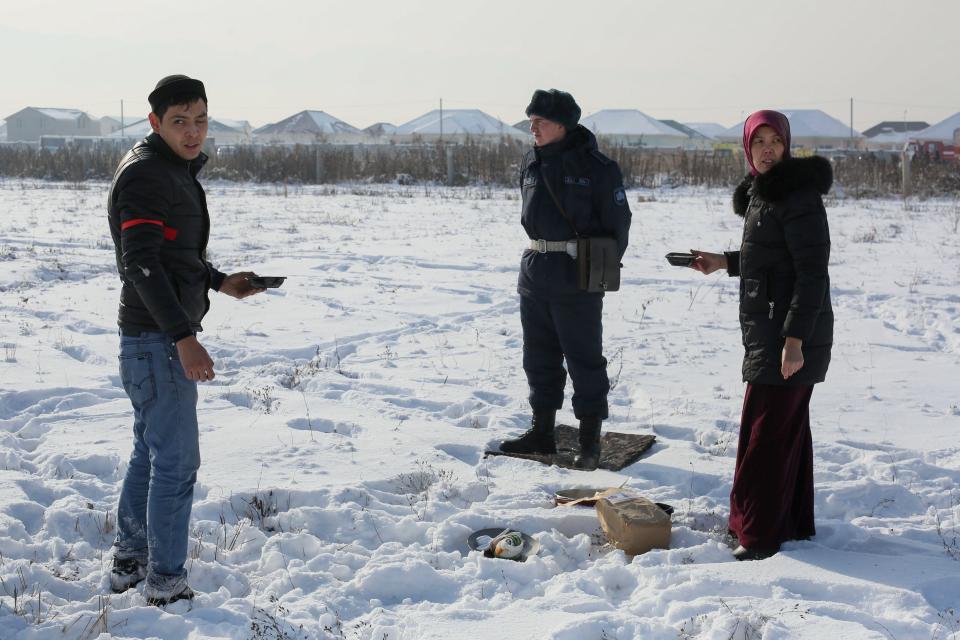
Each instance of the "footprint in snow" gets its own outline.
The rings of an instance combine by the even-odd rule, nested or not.
[[[304,418],[297,418],[287,422],[287,426],[292,429],[320,433],[334,433],[349,437],[354,437],[359,434],[362,430],[360,426],[353,423],[336,421],[319,418],[306,419]]]

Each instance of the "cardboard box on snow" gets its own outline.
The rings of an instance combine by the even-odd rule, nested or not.
[[[620,492],[600,498],[596,504],[596,510],[603,529],[612,545],[631,555],[643,554],[653,548],[669,548],[671,532],[671,517],[653,502],[645,497],[629,492]]]

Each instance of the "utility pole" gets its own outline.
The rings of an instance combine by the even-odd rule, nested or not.
[[[452,145],[445,146],[447,171],[447,184],[452,185],[454,181],[454,154],[453,156],[454,148]]]
[[[850,101],[850,148],[852,149],[854,146],[854,135],[853,120],[854,106],[853,99],[851,96]]]
[[[905,143],[901,152],[901,181],[902,185],[901,189],[903,199],[908,198],[912,192],[912,160],[915,154],[914,151],[909,148],[909,144]]]
[[[907,109],[904,109],[903,113],[902,134],[903,132],[904,145],[909,144],[909,136],[907,130]]]
[[[902,197],[905,199],[909,197],[912,191],[912,159],[914,154],[910,149],[910,140],[907,131],[907,109],[904,109],[903,116],[903,125],[904,141],[901,151],[901,167]]]

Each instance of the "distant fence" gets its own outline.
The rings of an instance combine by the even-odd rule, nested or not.
[[[266,183],[327,184],[350,182],[479,184],[516,187],[523,154],[530,148],[522,142],[506,139],[494,144],[469,141],[453,145],[446,144],[245,146],[219,149],[203,171],[206,178]],[[744,176],[743,154],[736,150],[690,151],[639,148],[604,144],[601,139],[601,149],[620,165],[627,186],[651,188],[689,186],[732,187]],[[30,145],[0,144],[0,176],[81,182],[92,179],[110,180],[124,150],[109,147],[42,149]],[[858,152],[848,156],[837,151],[833,159],[836,182],[847,197],[889,196],[901,194],[902,175],[899,154]],[[960,163],[916,158],[911,163],[912,192],[922,197],[960,194]]]

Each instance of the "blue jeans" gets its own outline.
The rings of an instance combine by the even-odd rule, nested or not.
[[[200,462],[197,410],[197,383],[186,378],[173,341],[164,333],[143,333],[138,337],[120,336],[120,379],[134,409],[134,444],[119,500],[115,557],[134,558],[147,565],[147,583],[161,590],[186,580],[185,564],[188,542],[188,529],[192,505],[193,491]]]

